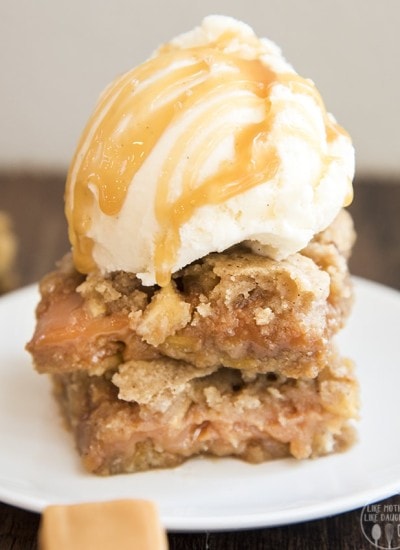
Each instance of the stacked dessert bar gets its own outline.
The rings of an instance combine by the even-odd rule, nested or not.
[[[174,466],[195,455],[237,456],[253,463],[290,455],[300,459],[319,456],[346,448],[354,439],[352,422],[358,415],[358,390],[351,361],[340,356],[333,341],[334,336],[345,324],[352,302],[352,289],[347,262],[354,240],[354,231],[350,215],[343,209],[333,223],[313,239],[306,248],[284,260],[278,261],[258,255],[239,245],[221,253],[210,254],[175,273],[167,286],[144,286],[134,274],[118,271],[105,275],[96,270],[85,276],[75,271],[70,255],[64,258],[56,271],[46,276],[40,286],[42,298],[37,310],[37,329],[27,349],[32,353],[37,370],[51,375],[57,399],[87,470],[103,475]]]

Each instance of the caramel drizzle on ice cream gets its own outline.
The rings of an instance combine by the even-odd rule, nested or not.
[[[199,114],[174,143],[158,177],[155,200],[155,215],[159,228],[155,241],[154,261],[157,283],[162,286],[168,283],[180,243],[180,229],[198,209],[204,206],[221,203],[273,178],[279,169],[280,160],[273,143],[268,140],[269,133],[279,111],[279,103],[271,104],[270,97],[272,85],[282,84],[295,93],[311,97],[320,108],[324,118],[327,142],[332,141],[346,132],[330,118],[313,83],[294,73],[276,73],[258,59],[245,59],[223,51],[232,36],[222,35],[216,44],[180,50],[167,45],[153,58],[119,78],[105,91],[81,138],[69,172],[66,193],[73,193],[73,200],[67,201],[67,215],[75,264],[80,271],[86,273],[95,268],[92,252],[93,243],[87,235],[91,223],[90,216],[91,206],[97,195],[100,208],[105,215],[116,216],[123,206],[129,186],[134,184],[134,177],[168,127],[200,106]],[[262,114],[258,123],[222,124],[210,134],[206,128],[226,110],[236,107],[257,108]],[[222,140],[230,135],[234,137],[234,157],[220,163],[216,172],[201,179],[200,174],[203,165],[210,153]],[[195,157],[187,162],[179,191],[171,190],[170,182],[176,165],[180,162],[191,139],[202,130],[205,138],[197,148]],[[333,159],[323,155],[318,141],[312,144],[322,157],[325,169]],[[310,140],[303,130],[294,126],[290,131]],[[229,92],[235,92],[235,97],[225,101]]]

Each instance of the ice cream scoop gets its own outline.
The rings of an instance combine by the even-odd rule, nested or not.
[[[83,133],[69,171],[66,192],[66,211],[75,264],[84,274],[96,268],[104,273],[120,270],[136,273],[145,285],[167,285],[172,273],[212,252],[219,252],[243,241],[256,252],[280,260],[302,249],[314,235],[327,227],[342,208],[351,201],[354,169],[354,151],[349,136],[327,111],[313,82],[299,76],[285,60],[277,46],[268,40],[258,38],[246,24],[224,16],[208,16],[199,27],[159,48],[150,59],[117,79],[104,92]]]

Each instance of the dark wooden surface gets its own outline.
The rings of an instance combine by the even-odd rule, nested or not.
[[[63,191],[64,179],[63,175],[21,173],[0,173],[0,208],[8,211],[12,216],[20,244],[17,267],[20,275],[19,286],[23,286],[37,280],[50,269],[61,255],[68,250],[67,232],[63,212]],[[351,263],[352,273],[386,284],[400,290],[400,181],[380,181],[372,179],[356,182],[355,200],[351,208],[358,234],[358,239]],[[360,527],[360,509],[316,521],[275,528],[214,533],[169,534],[170,550],[177,550],[253,550],[270,549],[289,550],[352,549],[359,550],[373,548],[363,537]],[[0,503],[0,550],[28,550],[36,548],[36,538],[40,515]],[[385,503],[400,504],[399,495],[387,499]],[[0,445],[0,452],[8,452]]]

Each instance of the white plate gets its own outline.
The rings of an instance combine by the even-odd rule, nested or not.
[[[362,419],[359,424],[359,443],[346,453],[308,461],[282,460],[256,465],[250,465],[234,459],[196,459],[174,469],[102,478],[85,473],[81,468],[70,434],[63,429],[56,407],[51,398],[47,377],[35,374],[29,356],[24,350],[24,345],[31,335],[34,323],[32,312],[37,300],[37,288],[31,286],[3,297],[0,301],[0,500],[38,512],[48,504],[127,498],[144,498],[154,500],[158,505],[163,523],[167,529],[180,531],[230,529],[270,526],[314,519],[356,508],[400,491],[400,422],[399,405],[400,373],[400,293],[367,281],[355,279],[357,300],[350,322],[340,336],[341,351],[356,360],[362,388]]]

